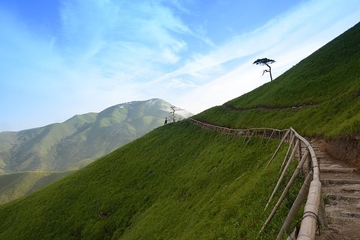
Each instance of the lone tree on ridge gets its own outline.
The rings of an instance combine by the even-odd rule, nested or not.
[[[172,122],[175,122],[176,117],[175,112],[178,111],[184,110],[174,106],[169,107],[171,108],[170,115],[170,119],[171,117]]]
[[[261,58],[263,59],[258,59],[252,64],[261,65],[265,65],[270,69],[266,69],[263,71],[263,75],[266,73],[264,72],[269,72],[271,81],[273,80],[272,77],[271,68],[269,64],[271,64],[275,62],[276,61],[271,59],[265,58]]]

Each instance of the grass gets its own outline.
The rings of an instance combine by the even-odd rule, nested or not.
[[[44,176],[39,173],[51,172],[55,173],[60,172],[77,170],[87,165],[103,155],[105,155],[135,139],[142,136],[151,130],[159,126],[162,126],[165,118],[168,114],[167,108],[170,109],[171,104],[159,99],[154,99],[150,100],[134,102],[123,104],[121,108],[118,105],[110,107],[99,113],[90,113],[81,115],[77,115],[62,123],[52,124],[44,127],[26,130],[18,132],[4,132],[0,133],[0,174],[19,173],[16,184],[11,184],[3,191],[0,190],[0,204],[22,196],[26,195],[34,183]],[[0,186],[7,182],[4,178],[1,181]]]
[[[12,239],[15,235],[17,239],[179,239],[254,239],[269,213],[262,210],[278,178],[278,168],[282,160],[280,155],[268,169],[264,167],[280,141],[271,140],[266,148],[264,140],[254,137],[245,148],[244,138],[230,136],[202,129],[186,121],[160,127],[139,139],[119,149],[71,175],[25,198],[0,206],[0,239]],[[263,234],[263,239],[275,238],[288,208],[286,203]],[[15,227],[12,222],[17,222]]]
[[[57,173],[45,172],[22,172],[20,173],[16,173],[0,175],[0,204],[5,204],[3,203],[9,202],[20,197],[22,197],[39,189],[51,183],[56,181],[69,174],[71,172],[61,172]]]
[[[360,75],[357,68],[360,64],[360,46],[359,42],[360,36],[360,22],[358,24],[318,50],[311,55],[300,62],[289,70],[273,81],[262,86],[227,103],[231,105],[240,108],[249,108],[259,106],[293,106],[311,103],[316,104],[325,102],[331,100],[336,97],[347,96],[354,92],[360,91]]]
[[[339,137],[345,135],[351,136],[360,133],[360,112],[357,110],[360,109],[360,100],[354,92],[348,95],[343,95],[318,105],[311,106],[300,108],[293,108],[269,110],[263,109],[254,109],[237,111],[228,109],[224,106],[220,106],[212,108],[196,116],[196,119],[225,126],[237,128],[269,127],[282,129],[290,127],[294,128],[301,134],[308,137],[321,136],[329,139]]]
[[[263,127],[286,128],[292,126],[302,135],[310,136],[322,136],[329,139],[345,136],[352,136],[360,133],[360,90],[360,75],[358,71],[360,64],[360,23],[355,26],[314,53],[273,81],[226,103],[225,105],[212,108],[196,116],[197,119],[226,126],[238,128]]]

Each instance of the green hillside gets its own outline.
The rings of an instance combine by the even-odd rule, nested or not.
[[[249,138],[228,135],[201,128],[193,124],[188,119],[157,128],[144,136],[116,150],[74,173],[48,186],[25,197],[0,206],[0,239],[255,239],[271,208],[263,211],[264,207],[279,176],[279,168],[286,152],[286,146],[282,149],[269,167],[265,168],[280,140],[268,141],[257,137]],[[299,63],[283,75],[271,82],[222,106],[212,108],[196,116],[197,119],[221,125],[239,128],[252,127],[295,127],[299,132],[308,136],[322,135],[335,138],[344,135],[351,137],[359,134],[359,78],[357,73],[360,38],[360,25],[359,24]],[[273,220],[266,228],[260,239],[275,239],[287,211],[299,187],[299,182],[287,196],[286,200]]]
[[[69,174],[70,172],[53,173],[49,172],[23,172],[19,173],[16,173],[0,175],[0,204],[8,202],[31,193],[51,183],[56,181]]]
[[[235,128],[268,127],[281,128],[294,127],[301,134],[309,136],[324,136],[328,138],[335,138],[344,135],[348,136],[360,134],[360,75],[359,71],[360,61],[360,23],[351,29],[321,48],[276,79],[250,92],[228,102],[223,105],[212,108],[200,114],[196,118],[205,121]]]
[[[259,230],[268,213],[262,210],[277,179],[277,173],[281,159],[265,170],[265,165],[276,148],[279,141],[271,141],[267,144],[259,138],[254,138],[248,143],[241,138],[205,130],[185,120],[159,128],[117,150],[69,176],[25,198],[0,206],[0,239],[10,239],[15,236],[19,239],[168,239],[176,238],[191,239],[230,239],[240,235],[251,240],[257,232],[248,230],[252,228]],[[276,234],[281,220],[280,213],[267,230],[268,236]],[[289,196],[288,201],[294,200]]]
[[[43,127],[16,132],[0,132],[0,173],[7,173],[27,171],[50,171],[54,172],[78,169],[88,164],[96,159],[145,134],[155,128],[163,125],[165,117],[169,116],[171,104],[159,99],[150,99],[152,100],[130,102],[117,105],[110,107],[99,113],[90,113],[81,115],[77,115],[62,123],[53,124]],[[187,113],[184,111],[179,113]]]

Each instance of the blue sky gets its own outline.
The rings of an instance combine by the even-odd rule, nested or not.
[[[0,131],[15,131],[42,126],[56,122],[62,122],[76,114],[100,111],[110,106],[129,101],[160,98],[191,112],[196,113],[239,96],[269,81],[269,75],[262,76],[262,67],[251,64],[257,59],[265,57],[277,60],[273,65],[273,74],[275,78],[325,44],[360,21],[360,2],[356,0],[248,0],[88,0],[0,0]]]

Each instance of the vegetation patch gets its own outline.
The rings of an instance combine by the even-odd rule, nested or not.
[[[45,172],[23,172],[19,173],[6,174],[0,175],[0,204],[5,204],[3,203],[9,202],[20,197],[22,197],[39,189],[51,183],[56,181],[69,174],[71,172],[61,172],[57,173]]]
[[[267,163],[278,145],[279,140],[266,140],[254,137],[249,141],[237,136],[233,136],[202,129],[186,120],[159,128],[102,158],[86,167],[45,188],[26,197],[0,206],[0,238],[5,239],[80,239],[180,239],[254,239],[272,208],[262,211],[279,176],[278,172],[286,149],[284,148],[272,164],[265,169]],[[294,198],[292,192],[262,236],[263,239],[274,239]]]

